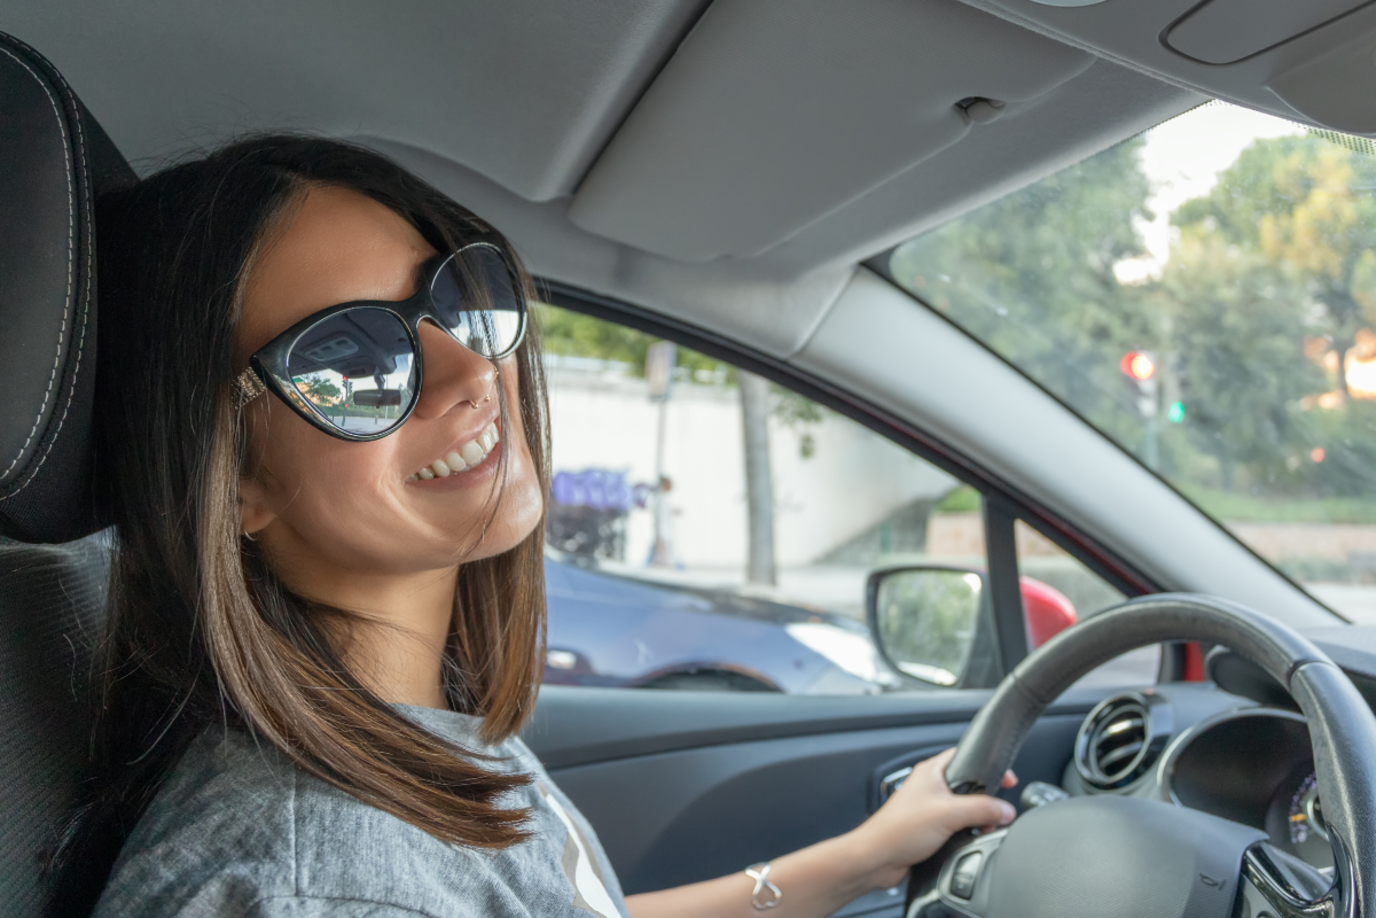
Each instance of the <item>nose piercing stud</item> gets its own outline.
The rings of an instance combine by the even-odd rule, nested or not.
[[[472,400],[468,400],[468,402],[473,409],[477,409],[481,404],[489,402],[491,399],[491,392],[479,401]],[[494,380],[499,379],[499,373],[494,369]]]

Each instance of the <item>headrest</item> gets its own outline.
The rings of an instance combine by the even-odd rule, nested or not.
[[[97,529],[92,507],[91,420],[95,378],[96,322],[93,198],[97,193],[135,179],[134,173],[54,68],[25,43],[0,32],[0,240],[0,534],[30,542],[67,542]]]

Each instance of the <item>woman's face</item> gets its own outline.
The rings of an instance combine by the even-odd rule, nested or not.
[[[459,344],[430,322],[421,322],[420,333],[424,372],[420,396],[412,416],[391,435],[369,443],[338,440],[316,429],[270,395],[247,405],[256,474],[240,486],[243,529],[259,539],[280,576],[289,582],[340,574],[404,574],[453,568],[457,562],[491,556],[513,548],[537,526],[542,508],[541,491],[521,422],[515,356],[495,364]],[[436,253],[413,226],[389,208],[354,191],[317,187],[286,217],[248,276],[237,359],[245,367],[251,354],[294,323],[327,306],[354,300],[403,300],[415,292],[420,264]],[[473,444],[493,424],[509,453],[503,469],[500,444],[468,470],[426,480],[417,474],[452,452],[475,456]],[[496,387],[503,386],[510,416],[502,430]]]

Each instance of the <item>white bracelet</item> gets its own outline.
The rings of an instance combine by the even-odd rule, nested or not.
[[[775,908],[780,904],[782,897],[782,891],[773,883],[767,879],[772,865],[768,862],[763,862],[752,865],[744,870],[745,874],[756,881],[751,900],[752,907],[759,912]]]

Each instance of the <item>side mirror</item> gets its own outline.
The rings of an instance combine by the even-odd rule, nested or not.
[[[970,659],[987,593],[985,575],[968,569],[932,567],[909,567],[876,571],[869,576],[867,586],[867,614],[876,645],[893,668],[911,678],[931,685],[950,686],[958,684]]]

